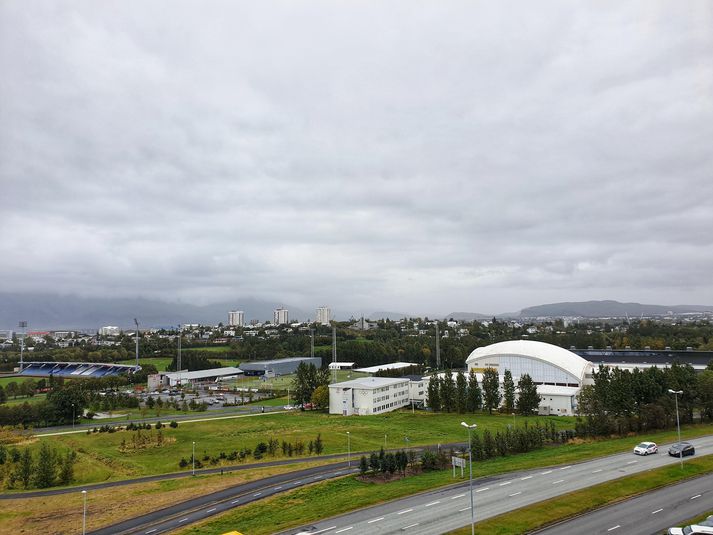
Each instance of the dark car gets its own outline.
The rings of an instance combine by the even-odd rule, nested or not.
[[[677,443],[672,445],[668,451],[669,455],[676,457],[681,457],[690,456],[695,454],[695,448],[691,443],[683,442],[681,443]]]

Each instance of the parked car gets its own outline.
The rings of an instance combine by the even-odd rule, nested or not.
[[[634,448],[634,453],[638,455],[643,455],[645,456],[650,454],[654,454],[658,452],[658,448],[655,442],[642,442]]]
[[[668,454],[675,457],[681,457],[690,456],[695,454],[695,448],[691,443],[685,442],[673,444],[668,450]]]
[[[694,524],[682,528],[678,527],[673,527],[668,529],[667,532],[668,535],[713,535],[713,527],[703,525],[699,524]]]

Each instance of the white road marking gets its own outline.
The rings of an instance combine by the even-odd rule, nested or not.
[[[335,531],[335,535],[337,533],[340,533],[353,529],[353,526],[349,526],[351,527],[344,528],[340,530]]]
[[[424,506],[427,507],[428,507],[441,503],[440,501],[435,501],[430,503],[429,503]]]
[[[368,523],[374,523],[380,521],[384,519],[384,517],[378,517],[380,518],[373,519],[367,522]]]
[[[567,465],[569,466],[561,467],[560,470],[565,470],[571,468],[571,465]]]
[[[207,509],[206,513],[210,513],[216,510],[216,508],[212,508],[208,510]]]
[[[602,469],[598,469],[596,470],[595,470],[591,472],[592,474],[601,472],[604,470]]]
[[[552,470],[549,470],[547,471],[539,473],[542,475],[546,475],[552,473]]]
[[[637,460],[632,460],[634,461],[630,461],[626,463],[627,465],[634,464],[638,462]]]
[[[702,494],[697,494],[699,495],[696,495],[690,498],[692,500],[696,499],[702,496],[700,495]]]
[[[464,494],[461,494],[451,497],[451,501],[452,500],[463,497],[466,495]]]
[[[478,489],[475,491],[476,493],[485,491],[489,490],[489,487],[483,487],[485,488]]]
[[[397,513],[399,515],[407,513],[413,511],[413,509],[407,509]]]
[[[283,488],[282,486],[278,486],[277,488],[276,486],[274,490],[279,490]]]
[[[184,522],[188,520],[188,517],[178,520],[178,523],[180,523]]]
[[[316,480],[321,478],[323,476],[319,475],[317,476],[315,476],[314,479]]]
[[[512,481],[508,481],[506,482],[500,483],[499,486],[503,486],[508,485],[512,483]]]
[[[552,482],[552,484],[557,484],[562,482],[565,480],[559,480]]]
[[[409,525],[402,528],[401,529],[405,531],[406,530],[408,529],[419,525],[419,523],[416,523]]]
[[[157,529],[157,528],[156,528],[149,530],[144,533],[148,534],[152,533],[158,530]]]
[[[263,492],[259,492],[257,493],[256,493],[252,496],[256,497],[261,495],[262,493]]]
[[[239,499],[232,501],[231,504],[235,504],[239,502],[241,500]]]
[[[340,475],[344,472],[340,471],[338,471],[333,474],[335,475]]]
[[[469,505],[468,507],[463,508],[458,511],[461,512],[466,511],[471,509]]]
[[[520,492],[517,492],[513,494],[510,494],[509,497],[513,497],[516,496],[520,494],[522,494],[521,490]]]
[[[298,485],[302,483],[302,481],[298,481],[293,483],[294,485]]]
[[[534,476],[530,475],[529,476],[525,476],[525,477],[519,479],[522,481],[529,479],[533,477]]]
[[[612,527],[607,530],[608,532],[611,531],[612,531],[619,528],[620,526],[621,525],[617,525],[613,527]]]
[[[658,509],[652,512],[651,514],[656,514],[664,510],[662,509],[664,508],[659,508],[661,509]]]
[[[321,530],[314,532],[314,535],[328,531],[336,528],[338,526],[330,526],[332,527],[325,528]]]

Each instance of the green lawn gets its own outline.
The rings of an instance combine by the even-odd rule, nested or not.
[[[8,383],[13,382],[19,383],[29,379],[30,378],[24,377],[0,377],[0,386],[5,387]]]
[[[195,347],[187,348],[183,348],[182,351],[202,351],[214,353],[228,353],[233,349],[229,346],[225,345],[220,345],[216,346],[212,345],[207,346]]]
[[[409,438],[409,446],[463,441],[466,435],[459,423],[464,419],[477,422],[481,428],[502,429],[512,422],[512,417],[495,415],[476,415],[471,417],[455,414],[439,414],[417,411],[414,415],[406,410],[377,416],[345,417],[309,411],[292,411],[286,413],[192,423],[180,423],[178,429],[164,429],[165,446],[123,454],[118,450],[123,440],[131,441],[133,432],[61,435],[39,439],[63,448],[72,448],[80,453],[80,458],[75,469],[78,484],[177,471],[180,457],[189,457],[193,440],[199,453],[217,456],[221,451],[228,452],[246,447],[253,449],[260,440],[266,442],[271,438],[294,443],[301,440],[306,444],[320,434],[325,445],[324,454],[347,454],[347,431],[350,431],[352,451],[376,451],[386,442],[387,448],[399,448],[406,445],[405,437]],[[574,419],[558,418],[557,423],[562,426],[572,427]],[[210,413],[192,413],[197,418],[210,417]],[[39,448],[39,441],[30,447]],[[529,418],[531,424],[536,418]]]
[[[139,358],[139,365],[151,364],[155,365],[158,371],[165,371],[172,361],[172,359],[167,357],[148,357],[144,358]],[[123,364],[134,365],[136,361],[135,357],[134,359],[129,359],[118,361],[117,364]]]
[[[197,526],[178,532],[184,535],[206,535],[238,529],[251,535],[266,535],[335,515],[454,483],[450,470],[422,474],[386,484],[378,484],[362,482],[352,476],[313,485],[236,509]],[[478,463],[473,473],[476,478],[507,472],[579,461],[623,451],[629,451],[632,444],[636,443],[637,436],[588,444],[576,444],[547,448],[525,454],[493,459]],[[696,458],[697,463],[687,470],[686,474],[708,472],[713,468],[713,456]],[[690,436],[700,436],[713,432],[713,425],[689,427],[681,433]],[[662,474],[655,478],[660,484],[681,468],[676,465],[662,469]],[[661,442],[676,440],[676,431],[647,435]],[[481,529],[477,532],[510,534],[525,533],[527,529],[518,529],[514,531],[490,531]],[[548,514],[550,507],[549,501],[531,508],[542,509],[544,514]],[[510,514],[515,518],[528,517],[519,510]],[[651,471],[635,476],[639,480],[646,480]],[[636,481],[625,488],[629,489],[641,486],[641,481]],[[568,494],[566,498],[558,499],[563,503],[568,502],[572,495]],[[605,500],[607,495],[605,488],[602,492]],[[328,512],[324,507],[325,502],[329,504]],[[587,505],[587,499],[582,499],[581,503]]]

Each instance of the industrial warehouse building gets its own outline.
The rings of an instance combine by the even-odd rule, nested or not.
[[[409,404],[409,378],[392,378],[366,377],[329,385],[329,414],[340,414],[346,416],[354,414],[363,415],[378,414],[395,410]]]
[[[247,362],[241,363],[240,367],[246,376],[260,376],[273,377],[295,373],[300,363],[313,364],[320,369],[323,360],[319,357],[295,357],[264,361]]]
[[[582,386],[593,383],[593,364],[572,352],[557,346],[541,342],[524,340],[502,342],[475,349],[466,360],[467,370],[476,372],[480,381],[480,374],[487,368],[492,368],[498,371],[501,387],[505,370],[510,370],[515,385],[523,374],[528,374],[536,385],[542,398],[539,409],[541,414],[570,415],[576,413],[576,398]]]
[[[217,381],[236,377],[243,374],[241,369],[233,367],[224,367],[212,369],[193,371],[165,372],[154,374],[148,376],[148,386],[149,390],[157,390],[167,386],[171,387],[180,385],[206,383],[213,383]]]

